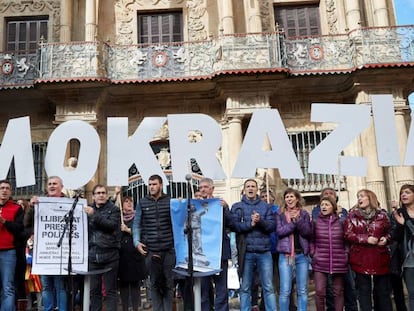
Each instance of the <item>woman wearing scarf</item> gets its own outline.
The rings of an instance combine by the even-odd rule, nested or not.
[[[141,306],[141,300],[140,302],[141,294],[140,289],[142,280],[146,278],[146,274],[144,258],[141,254],[140,255],[134,246],[131,232],[131,228],[135,214],[132,197],[124,197],[122,201],[122,217],[121,230],[122,232],[121,245],[119,267],[120,293],[123,311],[129,311],[129,301],[131,297],[132,311],[138,311]]]
[[[390,239],[390,231],[391,227],[389,219],[386,212],[381,210],[375,193],[366,189],[357,192],[358,203],[350,212],[345,222],[345,237],[350,244],[350,262],[352,270],[356,273],[356,287],[358,291],[359,301],[361,311],[371,311],[373,304],[376,311],[387,311],[392,310],[390,278],[390,255],[388,246]]]
[[[276,232],[278,236],[278,241],[277,250],[279,254],[280,298],[279,296],[280,311],[289,311],[290,294],[295,270],[297,293],[298,307],[298,311],[307,311],[307,294],[308,276],[309,260],[308,256],[309,252],[309,242],[312,231],[309,213],[302,209],[302,198],[299,192],[289,187],[284,193],[284,201],[281,212],[276,218]]]

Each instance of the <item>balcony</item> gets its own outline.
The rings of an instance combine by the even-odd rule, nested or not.
[[[41,43],[37,56],[26,56],[0,53],[0,59],[3,69],[0,73],[0,89],[31,86],[35,83],[79,81],[107,81],[115,84],[119,83],[179,80],[207,79],[223,73],[252,72],[286,72],[293,75],[335,73],[345,73],[371,65],[409,65],[414,63],[414,25],[408,26],[357,29],[346,34],[311,37],[285,38],[283,33],[266,33],[225,35],[202,42],[189,42],[153,45],[111,45],[106,43],[96,42]],[[14,69],[11,73],[6,70],[11,65]]]

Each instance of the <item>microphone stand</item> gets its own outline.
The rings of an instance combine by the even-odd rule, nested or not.
[[[192,192],[190,187],[192,187],[191,180],[191,174],[190,176],[186,176],[187,184],[187,212],[186,231],[188,242],[188,271],[190,280],[192,297],[192,310],[194,310],[194,278],[193,257],[192,247],[193,243],[193,231],[191,221],[192,216],[191,203]]]
[[[68,227],[69,227],[68,248],[68,266],[67,270],[70,283],[70,293],[69,297],[70,301],[70,306],[69,310],[73,310],[74,306],[74,295],[73,290],[74,288],[72,270],[72,239],[73,229],[74,211],[79,200],[80,194],[76,193],[71,208],[68,212],[64,217],[65,225],[57,245],[59,247],[61,247],[63,238]]]

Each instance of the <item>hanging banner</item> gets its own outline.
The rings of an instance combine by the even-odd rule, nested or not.
[[[62,197],[39,197],[39,203],[35,205],[34,238],[33,260],[32,273],[43,275],[68,275],[69,244],[69,225],[66,225],[66,220],[73,205],[74,199]],[[88,272],[88,230],[87,215],[83,212],[83,208],[87,203],[85,199],[80,199],[74,208],[73,215],[72,246],[71,250],[72,270]]]
[[[191,199],[191,223],[193,244],[192,242],[193,264],[194,271],[205,272],[219,270],[221,263],[222,241],[223,213],[223,209],[219,199],[213,199],[199,200]],[[176,255],[176,267],[188,269],[188,237],[185,231],[187,220],[187,199],[171,199],[171,214]]]

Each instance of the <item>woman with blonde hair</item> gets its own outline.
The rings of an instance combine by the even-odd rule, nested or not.
[[[390,241],[390,232],[391,226],[389,218],[386,212],[381,210],[379,204],[377,197],[374,192],[366,189],[362,189],[357,192],[357,203],[349,214],[345,222],[345,238],[350,244],[350,262],[352,270],[356,273],[356,287],[358,291],[358,296],[361,311],[371,311],[373,303],[376,311],[387,311],[392,310],[390,276],[390,253],[387,246]]]
[[[298,311],[307,311],[307,289],[309,261],[309,242],[312,232],[309,213],[302,208],[302,198],[299,192],[291,188],[287,188],[284,193],[284,201],[281,212],[276,218],[276,231],[278,238],[277,250],[279,254],[280,298],[279,296],[280,311],[289,311],[290,296],[294,271],[296,271],[296,280],[298,307]]]

